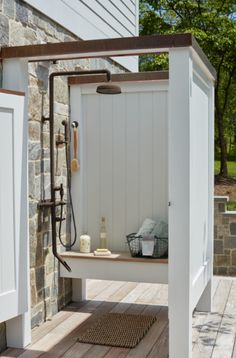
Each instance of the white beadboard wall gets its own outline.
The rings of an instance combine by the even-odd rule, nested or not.
[[[168,212],[167,141],[167,81],[161,83],[129,84],[122,85],[122,94],[113,96],[95,94],[95,86],[82,87],[82,101],[77,101],[81,91],[77,85],[71,87],[72,113],[72,120],[79,119],[80,125],[80,155],[81,169],[77,179],[73,181],[73,190],[79,202],[79,217],[79,232],[87,232],[92,236],[93,249],[99,246],[99,235],[101,215],[106,218],[109,241],[109,247],[113,250],[126,250],[125,235],[137,231],[143,220],[148,217],[168,220]],[[81,192],[79,196],[75,193],[80,187]],[[77,117],[81,112],[81,118]]]
[[[29,4],[67,29],[83,40],[124,37],[138,36],[139,32],[139,0],[52,0],[48,1],[42,0],[24,0]],[[129,57],[117,57],[113,59],[126,68],[131,71],[138,71],[138,56],[131,56]]]

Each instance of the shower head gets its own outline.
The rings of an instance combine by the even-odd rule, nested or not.
[[[111,84],[107,83],[109,84],[101,85],[99,85],[96,90],[97,93],[102,94],[107,94],[111,95],[120,94],[121,92],[121,88],[119,86]]]

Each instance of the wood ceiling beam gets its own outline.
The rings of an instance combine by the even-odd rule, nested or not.
[[[118,56],[128,56],[149,54],[165,52],[172,48],[187,47],[192,47],[197,53],[214,78],[216,77],[216,72],[192,35],[193,34],[185,34],[159,35],[149,36],[129,37],[110,39],[105,39],[67,42],[41,44],[10,47],[2,47],[0,54],[1,60],[13,58],[26,58],[30,61],[57,60],[63,60],[79,58],[105,57]]]
[[[155,81],[168,80],[169,78],[169,72],[167,71],[157,71],[151,72],[141,72],[135,73],[129,72],[125,73],[113,74],[111,76],[111,81],[114,82],[131,82],[136,81],[134,82],[141,81]],[[68,83],[69,85],[84,84],[91,84],[96,83],[107,82],[107,78],[105,75],[101,74],[102,75],[89,75],[69,77],[68,79]]]

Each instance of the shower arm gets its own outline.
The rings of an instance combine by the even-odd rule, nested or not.
[[[106,69],[96,70],[75,71],[55,72],[50,74],[49,79],[49,118],[43,118],[44,121],[49,120],[50,142],[50,180],[51,194],[51,198],[50,202],[45,204],[51,208],[51,218],[52,240],[52,250],[53,254],[64,267],[65,267],[70,273],[71,269],[67,263],[62,258],[57,251],[57,243],[56,224],[57,220],[56,215],[56,207],[59,203],[56,203],[56,197],[55,192],[59,189],[55,185],[55,179],[54,156],[54,78],[61,76],[78,76],[90,74],[107,74],[107,82],[111,81],[111,75],[110,71]],[[44,203],[41,203],[41,206],[44,206]]]

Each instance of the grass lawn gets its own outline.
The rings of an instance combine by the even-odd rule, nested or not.
[[[227,204],[227,210],[232,211],[236,211],[236,202],[232,201],[228,201]]]
[[[228,163],[228,173],[229,177],[233,177],[236,178],[236,161],[231,161],[229,162]],[[228,201],[227,204],[227,210],[232,211],[236,211],[236,201]],[[215,165],[214,172],[215,170],[215,175],[219,173],[220,167],[220,163],[219,161],[215,161]]]
[[[228,162],[228,175],[231,177],[236,177],[236,161],[234,162]],[[219,174],[220,167],[220,163],[219,161],[215,161],[215,175],[218,174]]]

